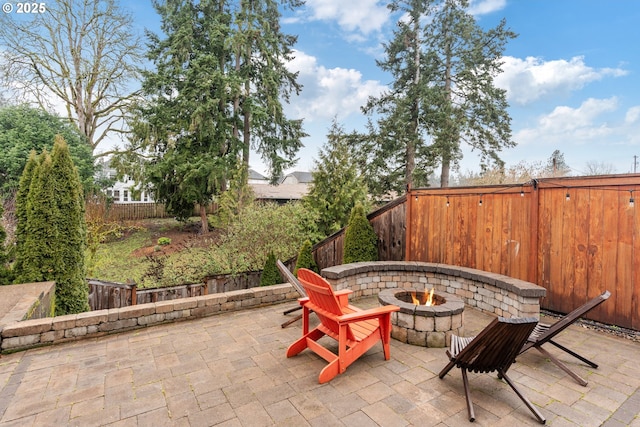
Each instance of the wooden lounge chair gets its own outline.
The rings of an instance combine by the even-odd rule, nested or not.
[[[292,273],[285,265],[281,260],[277,260],[276,264],[278,269],[285,280],[293,286],[302,298],[307,296],[306,292],[302,286],[296,278]],[[299,315],[294,318],[287,321],[281,324],[281,327],[284,328],[302,318],[302,315]],[[301,306],[297,306],[293,308],[285,310],[283,313],[285,315],[301,309]]]
[[[495,319],[475,337],[464,338],[453,335],[451,341],[451,349],[446,351],[450,361],[439,374],[441,380],[454,367],[461,368],[469,419],[472,423],[475,419],[475,415],[468,382],[467,371],[485,373],[497,371],[499,377],[505,380],[508,384],[542,424],[546,422],[545,418],[519,390],[507,375],[507,371],[515,359],[523,345],[537,324],[537,318],[512,318],[508,319],[500,317]]]
[[[523,353],[533,347],[539,351],[546,357],[572,377],[581,385],[586,386],[588,382],[572,371],[562,362],[542,347],[547,342],[566,352],[594,368],[598,368],[597,364],[589,360],[554,341],[555,337],[578,319],[610,297],[610,292],[606,291],[597,297],[592,299],[583,305],[577,308],[552,325],[538,324],[519,353]]]
[[[382,343],[385,360],[390,358],[391,313],[400,309],[391,305],[365,310],[361,310],[348,304],[348,295],[353,291],[347,290],[334,292],[332,286],[323,278],[310,270],[301,268],[298,272],[298,279],[309,297],[298,300],[303,308],[303,324],[302,337],[289,346],[286,355],[290,357],[294,356],[308,348],[330,363],[319,373],[319,383],[328,382],[340,373],[344,373],[350,365],[379,341]],[[334,339],[338,342],[337,355],[317,341],[326,335]],[[320,321],[319,325],[310,331],[309,315],[311,311],[315,312]]]

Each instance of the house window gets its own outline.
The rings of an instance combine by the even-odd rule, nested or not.
[[[106,196],[110,198],[113,197],[113,191],[111,189],[107,189],[106,192]]]
[[[113,190],[113,197],[114,201],[120,201],[120,191],[118,190]]]
[[[143,200],[144,202],[148,202],[149,200],[148,201],[148,196],[146,192],[144,193],[143,194]]]
[[[123,202],[128,202],[129,200],[129,194],[128,190],[123,190]]]

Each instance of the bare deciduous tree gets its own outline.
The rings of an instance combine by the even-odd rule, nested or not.
[[[30,14],[28,18],[14,14],[1,14],[0,19],[0,45],[3,85],[11,98],[36,104],[50,111],[53,106],[62,104],[66,111],[66,115],[86,137],[93,150],[111,133],[123,131],[123,118],[132,99],[136,94],[130,87],[138,72],[137,68],[143,57],[143,45],[140,38],[134,31],[132,17],[121,8],[116,0],[59,0],[46,3],[46,12]]]

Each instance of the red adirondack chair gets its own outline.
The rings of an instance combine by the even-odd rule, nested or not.
[[[385,360],[390,360],[390,350],[391,313],[400,309],[395,306],[386,306],[363,310],[348,304],[348,297],[350,290],[334,292],[332,286],[322,277],[310,270],[300,268],[297,273],[299,281],[307,293],[307,297],[298,299],[303,308],[303,322],[302,337],[289,346],[286,355],[290,357],[294,356],[308,348],[330,363],[319,373],[319,382],[324,383],[329,381],[340,373],[344,373],[346,369],[350,365],[379,341],[382,343]],[[316,341],[326,335],[338,341],[338,355]],[[309,314],[314,311],[320,320],[319,325],[310,331]]]

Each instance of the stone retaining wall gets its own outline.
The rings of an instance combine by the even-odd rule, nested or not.
[[[18,321],[4,325],[0,333],[0,350],[4,353],[24,350],[30,348],[86,338],[90,338],[175,321],[200,318],[220,313],[267,305],[296,299],[300,296],[290,284],[277,285],[188,298],[137,305],[121,308],[100,310],[70,315]]]
[[[351,289],[355,298],[377,294],[382,289],[391,288],[414,289],[422,291],[434,288],[438,291],[446,292],[462,298],[465,304],[481,311],[504,317],[540,317],[540,299],[546,295],[546,289],[532,283],[502,275],[469,268],[442,264],[406,261],[381,261],[346,264],[323,269],[321,273],[333,286],[335,290]]]

